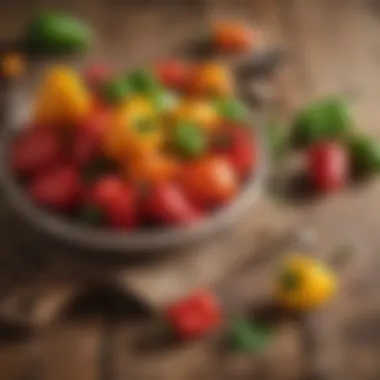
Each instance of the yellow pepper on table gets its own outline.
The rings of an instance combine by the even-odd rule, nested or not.
[[[72,69],[65,67],[53,67],[48,72],[41,86],[38,90],[35,98],[36,100],[33,111],[33,120],[36,124],[46,126],[58,126],[77,125],[89,114],[92,102],[92,98],[90,94],[82,83],[78,74]]]
[[[333,272],[324,264],[310,257],[299,255],[295,255],[288,258],[285,262],[282,268],[282,273],[277,285],[276,298],[279,304],[286,308],[294,310],[303,311],[315,308],[322,305],[332,297],[336,289],[336,278]]]
[[[105,137],[104,145],[105,153],[110,157],[120,162],[124,161],[126,157],[148,151],[148,152],[156,150],[160,147],[163,142],[163,133],[153,105],[149,101],[142,97],[135,97],[130,99],[115,110],[109,131]]]

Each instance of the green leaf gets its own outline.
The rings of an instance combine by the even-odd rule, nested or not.
[[[261,325],[256,322],[248,320],[243,318],[240,318],[234,321],[233,321],[230,327],[230,340],[231,346],[234,350],[247,353],[259,353],[265,350],[270,342],[273,335],[273,330],[266,326]]]
[[[195,125],[188,123],[181,123],[176,126],[173,129],[172,141],[174,149],[186,158],[191,158],[199,156],[203,154],[206,150],[206,137],[204,133],[200,128]]]

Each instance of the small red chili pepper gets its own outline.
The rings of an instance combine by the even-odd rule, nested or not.
[[[167,310],[167,317],[172,327],[180,339],[190,339],[200,337],[213,330],[220,325],[222,317],[219,303],[216,295],[208,290],[200,290],[183,299],[172,304]]]

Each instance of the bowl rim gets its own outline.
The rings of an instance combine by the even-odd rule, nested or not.
[[[140,253],[146,251],[156,251],[169,250],[174,247],[201,240],[235,223],[240,216],[251,209],[252,205],[256,202],[266,175],[268,163],[267,151],[263,133],[264,120],[259,111],[256,118],[250,109],[248,113],[248,122],[254,129],[255,139],[258,150],[258,165],[238,195],[233,201],[210,216],[188,227],[176,227],[155,231],[134,231],[130,233],[93,228],[75,224],[35,205],[26,195],[22,187],[15,179],[10,169],[9,158],[11,142],[20,132],[15,123],[10,120],[4,125],[0,140],[0,176],[4,194],[15,212],[39,231],[52,237],[63,243],[70,243],[82,249],[97,251],[103,251],[120,256],[120,254],[130,257],[132,253]]]

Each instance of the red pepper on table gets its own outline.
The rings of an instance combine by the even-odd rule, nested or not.
[[[174,330],[178,337],[185,340],[200,337],[212,331],[221,324],[222,316],[221,309],[217,298],[215,294],[208,290],[199,290],[191,295],[172,304],[171,304],[167,310],[167,317],[171,326]]]

